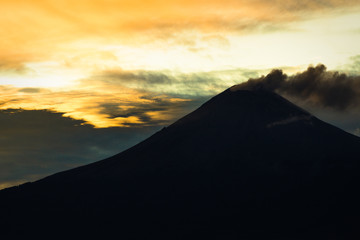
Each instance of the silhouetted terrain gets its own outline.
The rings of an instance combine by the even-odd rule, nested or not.
[[[237,87],[227,90],[211,99],[195,111],[135,146],[113,157],[85,166],[56,174],[36,182],[0,191],[1,223],[1,234],[31,236],[47,235],[50,239],[55,236],[73,237],[112,236],[116,239],[328,239],[360,239],[359,182],[360,138],[349,134],[318,119],[274,93],[257,89],[244,89]]]

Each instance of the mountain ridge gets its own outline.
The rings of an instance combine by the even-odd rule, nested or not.
[[[266,236],[288,239],[301,239],[341,237],[348,239],[359,235],[356,228],[348,226],[356,222],[360,212],[356,202],[360,198],[354,190],[359,182],[360,139],[320,120],[275,93],[258,89],[246,90],[230,88],[211,99],[196,110],[126,151],[104,160],[47,177],[37,182],[0,192],[0,204],[18,206],[18,210],[1,209],[15,219],[37,210],[37,220],[52,229],[43,219],[50,219],[76,232],[92,236],[93,230],[84,231],[89,226],[101,225],[99,234],[109,233],[120,224],[125,240],[133,235],[140,239],[144,238],[148,232],[157,237],[186,239],[205,238],[260,239]],[[31,232],[37,232],[23,220],[21,226]],[[77,220],[69,220],[68,216],[81,220],[78,225],[81,231],[75,228]],[[108,226],[95,219],[104,219]]]

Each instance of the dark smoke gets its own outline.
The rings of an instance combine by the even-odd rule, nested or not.
[[[351,76],[335,71],[327,71],[325,65],[320,64],[315,67],[311,66],[305,71],[292,76],[288,76],[278,69],[272,70],[267,76],[263,76],[257,79],[252,79],[242,84],[235,86],[234,89],[263,90],[274,91],[286,97],[294,99],[319,107],[326,107],[341,111],[350,108],[359,107],[360,99],[360,76]]]

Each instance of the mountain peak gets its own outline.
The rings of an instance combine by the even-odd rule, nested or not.
[[[240,127],[246,123],[249,127],[270,126],[281,125],[287,123],[293,123],[299,121],[309,121],[314,118],[311,114],[290,102],[276,93],[259,88],[249,89],[240,87],[239,84],[228,89],[211,99],[196,110],[173,124],[174,126],[191,122],[196,122],[197,124],[201,124],[213,122],[220,126],[222,125],[226,125],[234,127]]]

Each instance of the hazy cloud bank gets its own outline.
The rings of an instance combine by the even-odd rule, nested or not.
[[[68,117],[64,117],[62,113],[43,110],[32,110],[9,109],[0,111],[0,143],[1,147],[0,154],[0,188],[1,188],[28,181],[33,181],[50,174],[82,165],[111,156],[130,147],[149,136],[161,128],[159,126],[123,128],[104,128],[100,129],[88,124],[81,120],[76,120]]]

